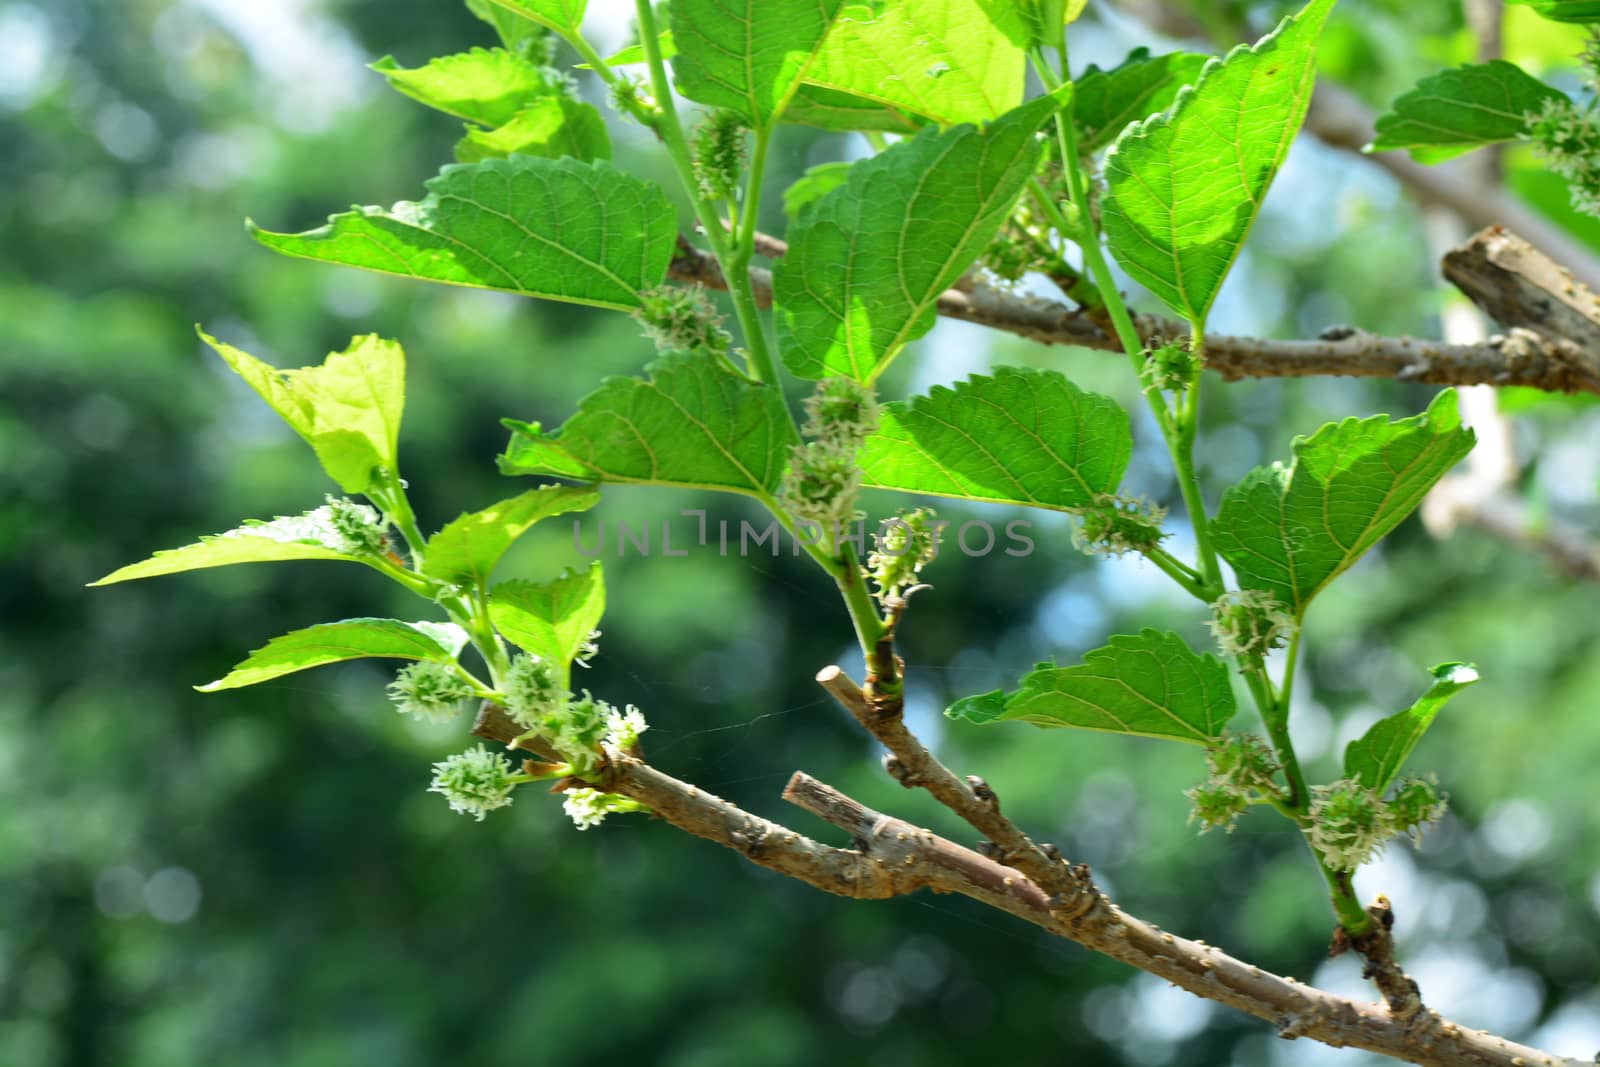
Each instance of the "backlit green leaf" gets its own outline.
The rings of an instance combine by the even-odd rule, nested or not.
[[[604,58],[605,65],[612,67],[644,63],[648,61],[647,51],[640,42],[627,46]],[[658,35],[658,45],[663,60],[672,60],[678,53],[673,31],[669,28],[661,31]],[[576,64],[577,69],[591,69],[592,65],[587,63]]]
[[[679,54],[673,64],[678,89],[685,97],[700,103],[733,110],[758,127],[767,125],[783,110],[809,68],[845,0],[671,0],[672,30]]]
[[[783,113],[783,122],[836,131],[876,131],[896,133],[914,133],[931,121],[925,117],[872,100],[819,86],[802,84]]]
[[[346,492],[363,493],[373,486],[380,469],[392,476],[398,472],[397,442],[404,402],[404,353],[398,343],[371,335],[355,338],[345,351],[330,354],[320,366],[283,371],[201,332],[201,337],[312,447],[325,470]]]
[[[1128,415],[1114,400],[1082,390],[1056,371],[999,367],[992,377],[976,376],[951,388],[937,387],[927,396],[885,406],[878,431],[867,440],[860,458],[865,486],[1066,510],[1092,505],[1098,495],[1116,491],[1132,451]]]
[[[451,662],[465,643],[466,634],[453,624],[429,622],[410,623],[392,619],[360,618],[308,627],[274,638],[264,647],[252,653],[223,678],[196,688],[203,692],[237,688],[263,682],[315,666],[361,658],[391,658]]]
[[[847,179],[852,164],[846,161],[830,161],[808,168],[806,172],[785,191],[783,199],[785,212],[792,222],[797,217],[801,209],[843,184]]]
[[[935,321],[937,297],[962,275],[998,230],[1037,163],[1040,149],[1034,134],[1065,100],[1064,94],[1037,98],[981,130],[965,125],[942,132],[932,128],[852,166],[846,182],[806,207],[790,234],[790,248],[773,273],[780,343],[785,364],[799,377],[815,379],[840,374],[870,383],[908,342],[925,334]]]
[[[1254,222],[1262,202],[1304,118],[1314,82],[1316,43],[1335,0],[1314,0],[1253,47],[1236,49],[1225,60],[1208,63],[1195,87],[1179,95],[1173,109],[1128,128],[1112,148],[1104,164],[1108,191],[1103,205],[1104,228],[1113,253],[1130,274],[1178,314],[1196,323],[1203,323]]]
[[[557,485],[546,485],[501,502],[486,509],[461,515],[429,539],[422,569],[425,574],[452,584],[478,586],[485,584],[498,561],[515,541],[541,520],[560,514],[587,509],[599,501],[599,492],[592,488]]]
[[[839,16],[805,77],[805,82],[922,116],[944,125],[992,120],[1016,107],[1022,100],[1029,30],[1021,11],[1007,0],[898,0],[887,3],[853,3]]]
[[[285,254],[420,279],[619,309],[638,307],[640,291],[662,283],[677,237],[675,213],[658,186],[624,173],[603,160],[587,164],[571,158],[551,159],[516,156],[468,165],[449,165],[427,184],[429,195],[419,202],[402,202],[389,209],[363,206],[331,218],[326,226],[299,234],[272,233],[251,227],[257,241]]]
[[[1358,779],[1365,785],[1382,793],[1395,778],[1404,763],[1442,708],[1457,692],[1479,680],[1478,672],[1471,663],[1445,663],[1431,669],[1436,682],[1410,708],[1375,723],[1364,735],[1347,746],[1344,759],[1346,776]]]
[[[1196,654],[1178,635],[1145,628],[1139,635],[1115,635],[1106,646],[1086,654],[1082,665],[1065,668],[1044,666],[1023,677],[1021,689],[1007,697],[998,692],[959,701],[946,714],[978,724],[1013,719],[1044,727],[1067,727],[1171,739],[1204,745],[1214,742],[1237,710],[1227,667],[1215,656]]]
[[[489,131],[469,126],[455,149],[457,161],[467,163],[517,154],[554,158],[569,156],[585,162],[611,158],[612,146],[603,117],[592,105],[563,96],[550,96],[529,104],[504,125]]]
[[[1393,102],[1390,110],[1376,121],[1376,136],[1366,151],[1409,149],[1417,159],[1435,163],[1481,146],[1515,140],[1527,129],[1527,114],[1539,112],[1546,100],[1563,100],[1567,97],[1504,60],[1494,60],[1486,64],[1468,65],[1431,74]]]
[[[492,0],[497,4],[516,14],[521,15],[559,33],[569,36],[575,35],[581,27],[587,5],[587,0]]]
[[[1507,0],[1511,3],[1530,6],[1543,17],[1557,21],[1573,23],[1593,23],[1600,22],[1600,0]]]
[[[1107,146],[1131,123],[1168,108],[1182,88],[1196,81],[1209,57],[1200,54],[1176,52],[1152,57],[1145,47],[1131,53],[1119,66],[1106,71],[1092,65],[1075,80],[1073,104],[1075,120],[1080,129],[1080,147],[1087,152]]]
[[[1242,585],[1270,592],[1299,617],[1316,594],[1416,509],[1429,489],[1473,448],[1475,434],[1461,423],[1454,390],[1440,392],[1425,413],[1395,422],[1384,415],[1326,425],[1310,438],[1298,438],[1292,445],[1296,460],[1291,467],[1258,468],[1226,493],[1211,530],[1214,545],[1233,568]]]
[[[170,550],[158,551],[149,559],[123,567],[89,585],[96,586],[215,567],[258,562],[306,560],[338,560],[366,562],[359,557],[307,541],[285,541],[248,534],[248,526],[239,531],[205,537],[199,542]]]
[[[598,625],[605,608],[605,591],[600,564],[596,561],[586,570],[566,573],[552,582],[538,583],[520,580],[500,583],[490,593],[489,608],[492,621],[503,636],[523,649],[557,666],[562,684],[566,686],[571,663]]]
[[[564,94],[565,87],[559,75],[505,49],[474,49],[469,52],[435,58],[421,68],[404,69],[389,55],[371,64],[371,69],[380,72],[396,90],[428,106],[484,126],[495,127],[510,121],[518,112],[538,98]]]
[[[552,434],[535,424],[505,420],[515,432],[499,464],[506,474],[544,474],[590,481],[682,485],[768,496],[777,491],[794,434],[779,391],[739,378],[703,353],[669,355],[648,367],[649,379],[613,377],[582,401],[578,412]]]

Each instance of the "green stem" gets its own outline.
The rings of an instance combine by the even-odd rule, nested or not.
[[[1351,879],[1351,872],[1333,870],[1317,855],[1318,867],[1329,887],[1330,899],[1340,926],[1349,934],[1359,936],[1369,929],[1373,921],[1356,897]]]
[[[658,32],[650,0],[636,0],[638,28],[651,73],[652,89],[659,110],[655,116],[654,127],[668,151],[683,187],[692,202],[698,221],[727,281],[729,294],[749,353],[751,374],[763,382],[777,384],[779,378],[746,269],[734,271],[734,253],[722,220],[712,204],[700,194],[688,146],[672,95],[672,89],[659,44]]]
[[[1195,598],[1206,601],[1206,590],[1199,575],[1190,567],[1157,546],[1143,551],[1143,555]]]
[[[385,520],[400,532],[411,559],[411,570],[420,571],[423,565],[426,540],[421,531],[404,489],[395,478],[386,478],[391,484],[371,489],[366,495],[382,510]]]
[[[1194,446],[1198,431],[1200,394],[1202,378],[1197,369],[1176,411],[1176,442],[1169,441],[1182,495],[1195,535],[1203,579],[1207,588],[1213,591],[1213,599],[1225,591],[1216,552],[1210,538],[1208,517],[1194,461]],[[1201,323],[1192,326],[1191,350],[1197,366],[1203,361],[1204,334]]]

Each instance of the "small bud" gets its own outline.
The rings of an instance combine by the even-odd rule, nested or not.
[[[730,110],[717,110],[696,130],[693,145],[695,179],[702,198],[709,200],[732,200],[736,198],[745,166],[747,135],[741,116]]]
[[[541,729],[542,734],[573,767],[574,774],[581,775],[593,769],[599,761],[599,745],[606,736],[612,717],[618,714],[612,706],[584,691],[583,696],[569,700],[561,710],[546,717]]]
[[[568,694],[561,690],[550,666],[537,655],[521,654],[513,659],[503,683],[503,704],[512,720],[527,729],[546,733],[553,729],[553,720],[559,717],[567,701]]]
[[[875,396],[870,388],[846,377],[833,377],[819,382],[804,404],[808,419],[803,431],[805,436],[816,441],[825,441],[841,450],[848,448],[853,453],[878,426],[879,411]]]
[[[908,512],[902,512],[893,519],[887,520],[874,536],[875,546],[867,561],[868,573],[878,588],[877,595],[881,601],[901,595],[905,589],[916,583],[923,569],[938,556],[938,532],[933,520],[936,514],[932,509],[919,508]]]
[[[573,821],[577,829],[581,831],[600,825],[608,814],[649,810],[645,806],[624,796],[607,793],[591,788],[582,787],[566,790],[563,794],[563,809]]]
[[[1313,787],[1310,812],[1312,844],[1333,870],[1354,870],[1370,860],[1384,845],[1393,833],[1387,808],[1374,790],[1353,779],[1344,779],[1328,785]]]
[[[594,628],[587,636],[581,644],[572,662],[587,669],[590,665],[590,661],[599,653],[598,642],[602,635],[600,630]]]
[[[1247,809],[1248,801],[1242,792],[1224,784],[1208,781],[1185,792],[1192,804],[1189,823],[1200,822],[1202,834],[1220,828],[1229,833],[1233,832],[1235,819]]]
[[[1226,593],[1212,604],[1213,616],[1207,624],[1223,653],[1231,656],[1262,655],[1285,644],[1298,631],[1297,623],[1280,602],[1267,592],[1253,589],[1243,589]]]
[[[1448,805],[1448,796],[1439,789],[1436,777],[1432,773],[1422,776],[1410,776],[1401,780],[1388,804],[1393,832],[1410,834],[1414,846],[1420,846],[1423,831],[1443,817]]]
[[[717,354],[728,351],[731,340],[703,287],[663,285],[640,293],[640,306],[630,314],[641,325],[644,334],[663,352],[709,351]]]
[[[1191,385],[1199,369],[1198,364],[1188,347],[1178,343],[1172,343],[1147,352],[1140,371],[1141,378],[1147,389],[1170,392],[1183,392]]]
[[[449,757],[433,766],[434,775],[428,791],[443,794],[453,811],[474,815],[481,822],[488,811],[511,805],[514,783],[509,780],[512,768],[509,762],[480,744],[473,749]]]
[[[442,721],[452,718],[458,713],[462,702],[473,695],[473,689],[453,665],[434,661],[420,661],[402,668],[387,688],[391,700],[399,712],[422,720]]]
[[[1282,795],[1274,779],[1279,767],[1269,746],[1256,735],[1247,735],[1225,736],[1207,750],[1207,760],[1210,777],[1203,783],[1186,792],[1193,805],[1188,822],[1201,822],[1201,834],[1219,828],[1232,833],[1235,820],[1255,799]]]
[[[1531,143],[1537,156],[1547,169],[1568,181],[1571,205],[1576,211],[1593,216],[1600,216],[1600,113],[1591,105],[1578,105],[1565,96],[1547,98],[1539,111],[1526,113],[1523,139]]]
[[[1156,547],[1169,535],[1161,529],[1167,511],[1142,498],[1124,495],[1101,494],[1096,499],[1094,506],[1078,510],[1080,523],[1073,535],[1074,546],[1086,554],[1107,557],[1119,556],[1132,552],[1144,552]]]

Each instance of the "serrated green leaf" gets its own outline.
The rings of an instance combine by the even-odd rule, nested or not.
[[[785,362],[798,377],[815,379],[842,374],[863,382],[873,381],[904,346],[932,328],[938,296],[959,278],[993,238],[1038,162],[1037,130],[1066,101],[1065,91],[1028,102],[982,130],[965,125],[941,132],[932,128],[852,166],[846,182],[807,207],[789,234],[789,250],[773,272],[780,347]]]
[[[475,15],[493,27],[507,48],[531,57],[541,54],[549,29],[490,0],[466,0],[466,7]]]
[[[625,310],[639,306],[639,292],[662,283],[677,239],[676,216],[660,187],[622,172],[607,162],[515,156],[468,165],[448,165],[426,185],[430,193],[420,202],[402,202],[389,209],[363,206],[331,218],[326,226],[299,234],[272,233],[250,226],[257,241],[284,254],[425,280]]]
[[[569,686],[570,665],[599,623],[605,608],[605,591],[600,563],[594,562],[587,570],[565,573],[555,581],[542,583],[518,580],[497,584],[491,592],[489,602],[490,617],[498,631],[517,646],[557,666],[563,688]]]
[[[1512,63],[1495,59],[1489,63],[1464,66],[1431,74],[1393,102],[1390,111],[1377,119],[1375,139],[1365,151],[1408,149],[1422,162],[1438,162],[1484,145],[1516,140],[1527,128],[1527,114],[1539,112],[1547,100],[1566,100],[1565,95],[1537,80]]]
[[[802,83],[782,115],[782,122],[834,131],[872,131],[898,133],[914,133],[930,122],[927,118],[871,100],[819,86]]]
[[[1179,95],[1173,109],[1127,128],[1111,149],[1105,163],[1107,194],[1103,203],[1103,224],[1112,252],[1129,273],[1181,317],[1202,325],[1252,226],[1264,198],[1304,118],[1314,82],[1316,44],[1335,0],[1313,0],[1253,47],[1240,46],[1224,60],[1208,63],[1196,85]]]
[[[195,688],[204,693],[256,684],[315,666],[361,658],[390,658],[452,662],[467,636],[455,625],[428,622],[410,623],[392,619],[360,618],[313,626],[277,637],[251,654],[222,679]]]
[[[1454,390],[1446,390],[1437,396],[1424,414],[1397,421],[1381,416],[1326,425],[1312,436],[1293,441],[1294,463],[1291,467],[1258,468],[1225,494],[1217,516],[1210,528],[1214,546],[1233,568],[1242,586],[1269,591],[1299,618],[1320,591],[1416,509],[1430,488],[1472,449],[1476,436],[1461,423]]]
[[[927,396],[885,405],[878,430],[866,441],[860,457],[864,486],[1065,510],[1092,505],[1098,495],[1115,492],[1131,455],[1131,433],[1126,412],[1114,400],[1082,390],[1056,371],[998,367],[992,377],[976,376],[951,388],[937,387]]]
[[[785,190],[783,198],[785,212],[791,221],[796,219],[801,209],[846,182],[852,163],[845,161],[830,161],[808,168],[802,176]]]
[[[1209,57],[1200,54],[1177,52],[1152,57],[1147,48],[1140,48],[1129,54],[1119,66],[1105,71],[1093,65],[1075,80],[1073,104],[1075,122],[1080,130],[1080,148],[1085,151],[1095,151],[1109,144],[1131,123],[1167,109],[1182,88],[1195,82]]]
[[[603,117],[592,105],[563,96],[551,96],[531,103],[505,124],[493,130],[483,130],[469,126],[464,136],[456,145],[455,154],[459,162],[470,163],[517,154],[553,158],[568,156],[586,162],[612,158],[612,146]]]
[[[765,127],[781,114],[811,66],[845,0],[671,0],[672,31],[679,52],[673,66],[677,88],[688,100],[736,111],[755,127]]]
[[[424,574],[452,584],[482,586],[486,583],[496,564],[513,543],[541,520],[561,514],[588,509],[598,502],[601,494],[593,488],[546,484],[482,510],[463,514],[445,526],[428,541],[422,569]]]
[[[565,87],[559,75],[505,49],[476,48],[468,52],[435,58],[421,68],[404,69],[389,55],[369,65],[383,75],[395,90],[435,109],[484,126],[497,127],[507,123],[534,100],[565,94]]]
[[[302,560],[341,560],[366,563],[365,559],[329,548],[323,545],[302,541],[287,542],[240,532],[202,537],[202,541],[174,549],[158,551],[149,559],[123,567],[88,585],[98,586],[201,569],[247,563]]]
[[[1022,100],[1029,30],[1016,5],[988,0],[903,0],[892,3],[851,6],[837,19],[805,77],[807,83],[868,100],[889,108],[904,110],[945,125],[992,120],[1016,107]]]
[[[1068,727],[1170,739],[1204,745],[1214,742],[1237,710],[1226,666],[1214,656],[1196,654],[1178,635],[1146,628],[1140,634],[1112,636],[1108,645],[1085,654],[1084,663],[1073,667],[1040,667],[1023,678],[1021,689],[1007,697],[998,692],[970,698],[953,705],[946,713],[976,723],[1017,720],[1044,727]]]
[[[794,433],[780,392],[770,386],[751,383],[729,372],[704,353],[670,355],[648,366],[649,379],[612,377],[581,402],[579,410],[555,433],[545,433],[539,425],[506,420],[515,433],[499,465],[506,474],[545,474],[590,481],[679,485],[724,490],[762,496],[777,492]]]
[[[581,27],[587,5],[587,0],[492,0],[496,4],[566,36],[576,35]]]
[[[1572,23],[1593,23],[1600,22],[1600,3],[1595,0],[1508,0],[1508,2],[1532,7],[1536,12],[1546,18],[1556,21]]]
[[[1382,793],[1397,776],[1406,760],[1445,704],[1459,691],[1479,680],[1475,665],[1456,662],[1438,665],[1430,670],[1436,681],[1410,708],[1375,723],[1364,735],[1347,746],[1344,759],[1346,776],[1360,780],[1363,784]]]
[[[392,476],[398,472],[397,441],[404,404],[404,353],[398,343],[371,335],[354,338],[347,350],[329,354],[322,365],[284,371],[201,332],[200,337],[311,446],[325,470],[346,492],[363,493],[372,487],[380,469]]]

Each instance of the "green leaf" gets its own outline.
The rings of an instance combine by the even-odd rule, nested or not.
[[[946,713],[978,724],[1013,719],[1045,727],[1067,727],[1171,739],[1204,745],[1214,742],[1237,710],[1226,666],[1216,656],[1196,654],[1178,635],[1146,628],[1138,635],[1115,635],[1107,646],[1085,654],[1083,665],[1065,668],[1043,666],[1024,677],[1021,688],[1007,698],[998,692],[961,700]]]
[[[932,128],[873,157],[853,163],[847,181],[809,206],[789,233],[790,249],[774,270],[774,288],[781,350],[786,364],[798,377],[816,379],[842,373],[864,383],[876,378],[905,344],[925,334],[935,321],[937,297],[960,277],[994,236],[1039,160],[1036,132],[1066,100],[1064,93],[1031,101],[981,130],[965,125],[942,132]]]
[[[997,0],[900,0],[888,3],[852,4],[837,20],[805,77],[805,82],[922,116],[944,125],[992,120],[1016,107],[1022,99],[1029,34],[1025,18],[1014,4]]]
[[[493,27],[507,48],[530,57],[542,55],[549,32],[548,27],[534,22],[526,17],[501,6],[493,0],[466,0],[466,7],[476,16]]]
[[[1074,82],[1074,118],[1081,132],[1080,148],[1085,151],[1095,151],[1111,143],[1130,123],[1167,109],[1183,87],[1196,81],[1209,56],[1179,52],[1152,57],[1146,47],[1131,53],[1119,66],[1106,71],[1092,65]]]
[[[570,158],[556,160],[519,156],[469,165],[451,165],[426,184],[430,194],[419,202],[401,202],[390,209],[363,207],[330,218],[328,225],[299,234],[274,233],[250,227],[257,241],[284,254],[426,280],[626,310],[639,306],[639,293],[663,282],[677,236],[676,215],[659,186],[624,173],[603,160],[586,164]]]
[[[921,116],[847,93],[804,83],[795,94],[782,116],[783,122],[835,131],[874,131],[913,134],[931,121]]]
[[[587,5],[587,0],[492,0],[513,13],[521,15],[565,36],[574,36],[579,32]]]
[[[1113,253],[1130,274],[1180,316],[1202,325],[1252,226],[1260,206],[1304,118],[1314,82],[1316,43],[1335,0],[1313,0],[1252,48],[1241,46],[1223,60],[1209,63],[1192,89],[1179,95],[1171,113],[1156,115],[1128,128],[1110,150],[1105,165],[1107,192],[1103,205],[1104,228]]]
[[[169,550],[158,551],[149,559],[125,566],[89,585],[100,586],[132,580],[244,563],[304,560],[337,560],[369,562],[362,558],[308,541],[286,541],[248,534],[249,527],[243,527],[238,531],[203,537],[200,542]]]
[[[1515,140],[1527,129],[1527,113],[1538,113],[1546,100],[1566,100],[1565,95],[1539,81],[1511,63],[1496,59],[1486,64],[1464,66],[1431,74],[1393,102],[1390,110],[1376,121],[1376,138],[1364,149],[1368,152],[1410,148],[1414,157],[1425,162],[1439,162],[1480,146]]]
[[[1546,18],[1556,21],[1572,23],[1591,23],[1600,22],[1600,3],[1595,0],[1508,0],[1508,2],[1532,7],[1536,12]]]
[[[1430,670],[1436,681],[1410,708],[1375,723],[1364,735],[1347,746],[1344,759],[1346,776],[1358,779],[1365,785],[1382,793],[1398,774],[1402,766],[1444,705],[1459,691],[1479,680],[1478,672],[1473,664],[1453,662],[1439,665]]]
[[[515,432],[499,466],[505,474],[545,474],[588,481],[681,485],[765,496],[777,492],[794,434],[780,391],[770,386],[754,384],[731,373],[703,352],[671,355],[648,366],[649,380],[612,376],[581,402],[579,410],[555,433],[546,433],[538,424],[505,420]]]
[[[457,161],[467,163],[519,154],[551,158],[567,156],[586,162],[612,158],[612,146],[603,117],[592,105],[563,96],[551,96],[531,103],[505,124],[494,130],[482,130],[469,126],[455,149]]]
[[[766,127],[783,111],[810,67],[845,0],[671,0],[672,31],[679,51],[674,66],[677,88],[688,100],[736,111],[756,127]]]
[[[484,586],[499,560],[515,541],[541,520],[561,514],[591,508],[599,499],[599,492],[591,488],[547,484],[482,510],[463,514],[444,527],[428,541],[422,569],[424,574],[457,585]]]
[[[792,222],[796,219],[801,209],[825,195],[846,182],[852,163],[845,161],[830,161],[807,168],[802,177],[789,186],[783,197],[785,213]]]
[[[430,107],[484,126],[494,127],[506,124],[533,100],[565,94],[565,85],[559,76],[521,56],[502,49],[474,49],[469,52],[435,58],[421,68],[405,69],[388,55],[370,65],[398,91]]]
[[[567,572],[553,582],[539,583],[520,580],[497,584],[489,596],[489,610],[494,626],[508,640],[559,668],[561,685],[567,687],[571,664],[599,623],[605,607],[605,591],[600,563],[595,562],[585,571]]]
[[[392,478],[398,471],[397,442],[404,402],[404,353],[398,343],[371,335],[354,338],[346,351],[330,354],[320,366],[283,371],[200,332],[201,338],[311,446],[325,470],[346,492],[364,493],[378,481],[380,469]]]
[[[1258,468],[1226,493],[1210,531],[1216,550],[1227,560],[1244,586],[1269,591],[1300,618],[1315,595],[1415,510],[1430,488],[1472,448],[1476,436],[1461,423],[1454,390],[1440,392],[1424,414],[1393,422],[1386,415],[1326,425],[1311,437],[1294,440],[1295,463],[1290,467]]]
[[[1115,492],[1131,455],[1131,434],[1127,414],[1114,400],[1081,390],[1057,371],[999,367],[992,377],[976,376],[951,388],[937,387],[927,396],[884,406],[878,431],[868,438],[860,458],[865,486],[1065,510],[1092,505],[1098,495]]]
[[[226,676],[196,689],[204,693],[253,685],[315,666],[361,658],[390,658],[452,662],[466,641],[466,634],[453,624],[428,622],[410,623],[392,619],[358,618],[304,628],[273,639],[265,646],[253,652]]]
[[[642,43],[635,43],[621,49],[610,56],[604,58],[604,62],[608,67],[624,66],[648,62],[648,55]],[[668,28],[659,33],[657,39],[662,59],[671,61],[678,53],[675,38],[672,30]],[[588,63],[576,64],[576,69],[592,69],[592,65]]]

